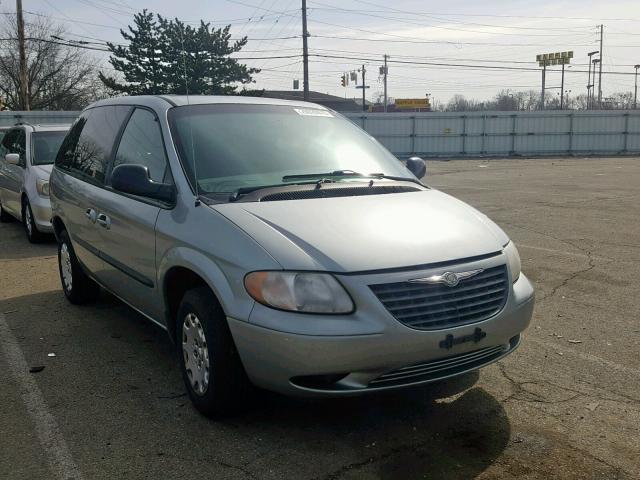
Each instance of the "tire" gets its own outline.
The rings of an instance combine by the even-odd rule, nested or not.
[[[67,299],[74,304],[85,304],[96,300],[100,291],[99,285],[89,277],[82,268],[74,252],[67,232],[64,230],[59,234],[58,249],[58,262],[60,278],[63,291]]]
[[[179,362],[186,388],[193,404],[204,415],[210,417],[220,417],[236,413],[244,407],[251,391],[252,387],[247,377],[231,335],[224,313],[210,290],[206,287],[198,287],[186,292],[179,307],[176,322],[176,340]]]
[[[32,243],[40,243],[45,240],[46,236],[42,232],[38,231],[33,214],[32,210],[29,203],[28,199],[23,199],[22,218],[25,229],[25,232],[28,240]]]
[[[2,204],[0,202],[0,222],[4,223],[8,223],[13,221],[14,220],[13,216],[12,216],[2,208]]]

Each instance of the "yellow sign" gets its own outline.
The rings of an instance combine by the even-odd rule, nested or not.
[[[395,106],[398,108],[405,108],[409,109],[422,108],[430,108],[430,104],[429,99],[425,97],[426,98],[402,99],[395,99]]]

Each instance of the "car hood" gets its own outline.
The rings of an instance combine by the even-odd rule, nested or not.
[[[49,179],[51,173],[53,168],[53,165],[34,165],[32,167],[35,173],[37,174],[38,178],[47,179]]]
[[[409,267],[482,255],[499,251],[509,241],[505,233],[483,214],[457,199],[436,190],[431,189],[417,192],[364,196],[262,202],[230,203],[211,206],[250,235],[286,269],[323,270],[338,272],[352,272]]]

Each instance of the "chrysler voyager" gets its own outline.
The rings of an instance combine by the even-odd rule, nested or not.
[[[518,251],[504,232],[485,215],[456,199],[421,183],[426,164],[418,157],[402,163],[368,134],[337,113],[316,104],[248,97],[144,96],[103,100],[84,110],[64,140],[51,177],[53,224],[58,241],[59,272],[64,293],[71,303],[91,302],[103,287],[168,332],[175,344],[186,389],[196,408],[208,415],[232,411],[253,385],[291,395],[318,396],[352,395],[411,386],[455,376],[490,364],[515,350],[532,316],[535,292],[521,269]]]

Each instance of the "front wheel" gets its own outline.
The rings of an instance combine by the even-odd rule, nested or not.
[[[251,388],[237,351],[222,309],[209,289],[205,287],[199,287],[188,291],[184,296],[178,310],[176,330],[176,341],[181,370],[188,393],[195,407],[206,416],[223,416],[236,412],[244,405]]]
[[[74,304],[83,304],[91,302],[97,298],[100,288],[83,270],[74,252],[67,232],[63,230],[59,235],[58,250],[58,261],[60,278],[64,294],[69,301]]]
[[[23,202],[23,215],[22,213],[24,227],[27,238],[31,243],[40,243],[45,239],[45,235],[37,229],[37,228],[31,207],[29,202],[26,198]]]

